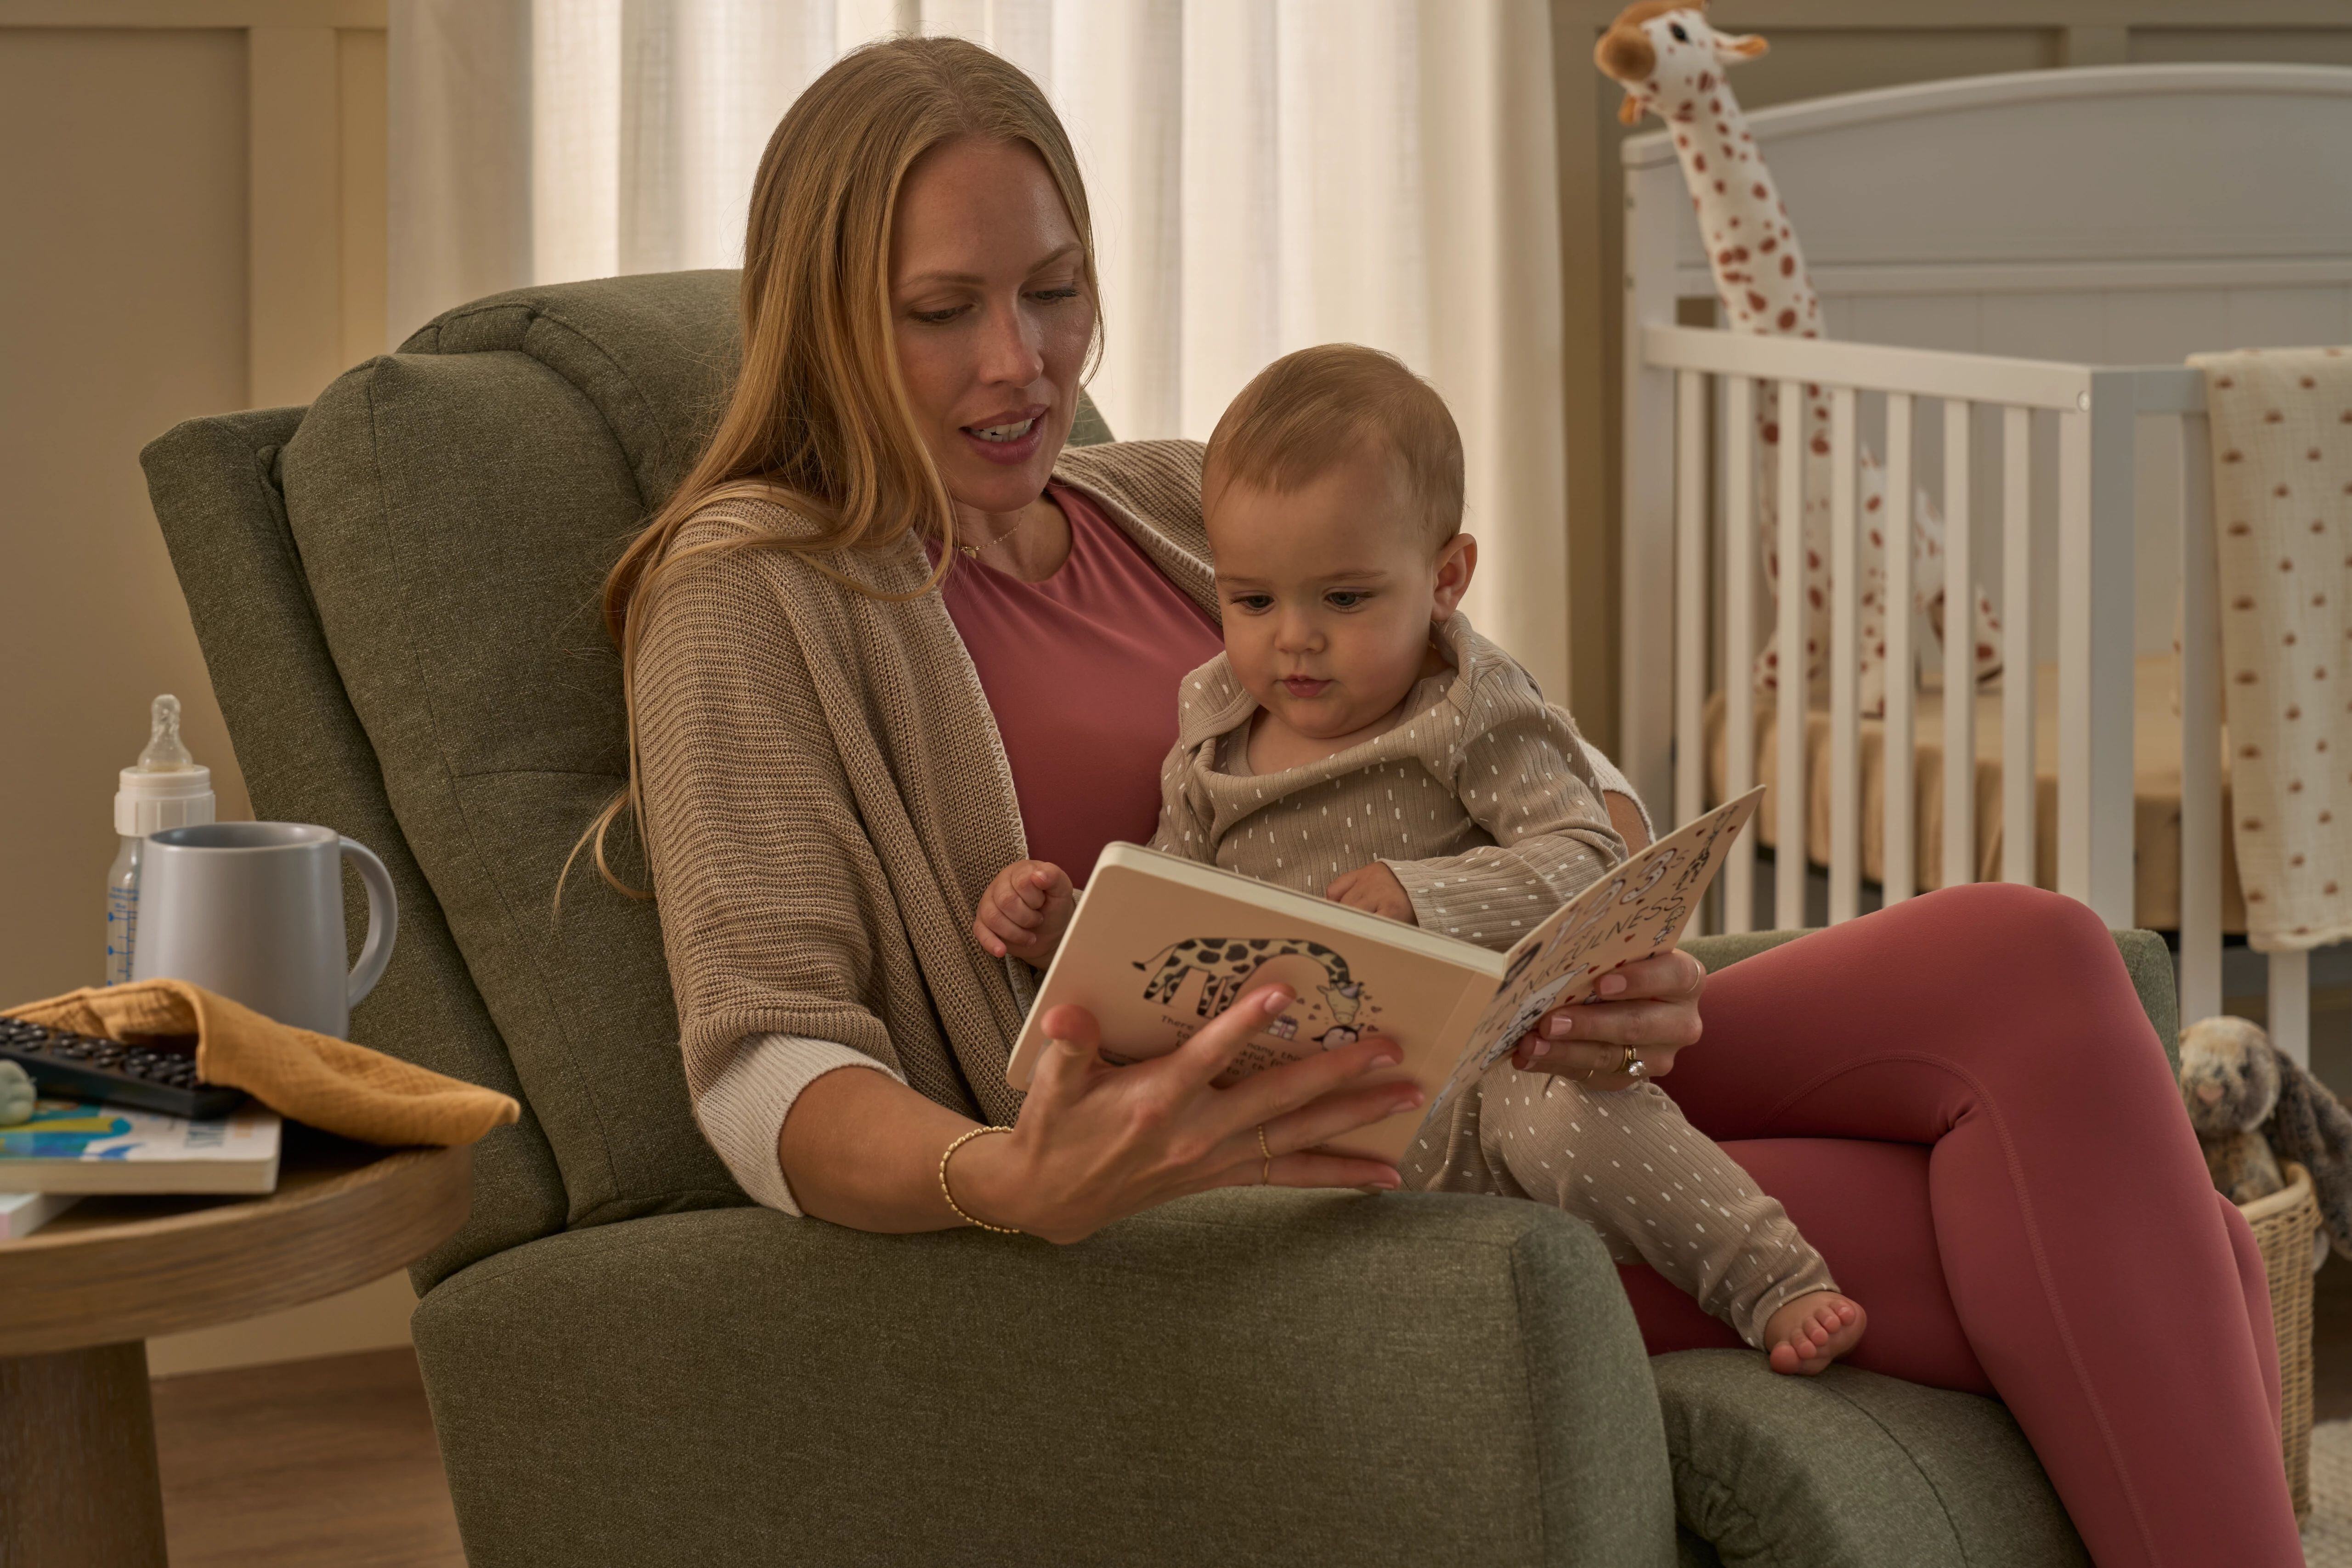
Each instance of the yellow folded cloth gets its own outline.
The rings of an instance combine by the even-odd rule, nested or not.
[[[243,1089],[282,1116],[341,1136],[383,1145],[469,1144],[495,1127],[517,1121],[520,1110],[515,1100],[340,1039],[276,1022],[226,997],[178,979],[162,978],[80,990],[0,1013],[54,1029],[125,1040],[194,1037],[198,1076],[211,1083]]]

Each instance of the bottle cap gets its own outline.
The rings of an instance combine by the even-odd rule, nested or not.
[[[136,766],[121,770],[113,810],[118,835],[142,837],[165,828],[213,823],[216,806],[208,768],[194,763],[180,735],[180,705],[176,697],[166,693],[154,699],[151,713],[151,738]]]

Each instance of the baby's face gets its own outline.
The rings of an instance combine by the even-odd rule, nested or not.
[[[1403,700],[1422,672],[1433,622],[1451,614],[1467,583],[1474,548],[1466,534],[1434,546],[1391,463],[1370,454],[1338,464],[1301,489],[1278,494],[1235,480],[1215,489],[1206,519],[1223,607],[1224,641],[1234,672],[1260,704],[1302,736],[1335,740],[1378,723]]]

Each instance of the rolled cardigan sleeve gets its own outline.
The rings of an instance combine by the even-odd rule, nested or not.
[[[1529,687],[1523,700],[1490,706],[1485,721],[1452,753],[1449,782],[1467,814],[1496,842],[1454,857],[1386,862],[1412,902],[1416,920],[1423,928],[1500,950],[1509,947],[1564,902],[1627,857],[1625,844],[1611,825],[1580,737],[1564,711],[1542,703]]]
[[[843,1068],[861,1068],[884,1071],[902,1084],[906,1079],[896,1069],[866,1054],[836,1043],[770,1033],[743,1037],[694,1101],[694,1112],[705,1136],[745,1192],[760,1204],[798,1217],[803,1213],[780,1166],[780,1131],[800,1093],[817,1079]]]
[[[703,555],[667,577],[650,599],[637,652],[633,691],[646,840],[678,1016],[688,1089],[703,1125],[745,1143],[765,1131],[764,1160],[742,1161],[719,1147],[748,1191],[768,1202],[782,1185],[772,1137],[793,1094],[819,1071],[813,1041],[905,1080],[881,1002],[892,984],[913,995],[920,977],[891,974],[872,933],[898,921],[875,849],[866,835],[810,669],[773,589],[740,552]],[[785,1037],[797,1044],[743,1049],[745,1040]],[[722,1098],[716,1116],[704,1103],[715,1092]]]

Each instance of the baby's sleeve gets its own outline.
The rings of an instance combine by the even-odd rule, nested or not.
[[[1580,736],[1566,710],[1544,703],[1531,683],[1482,700],[1490,719],[1443,759],[1444,774],[1467,813],[1496,842],[1461,855],[1431,859],[1384,861],[1405,889],[1422,928],[1505,951],[1568,900],[1627,858],[1626,845],[1612,826]]]

